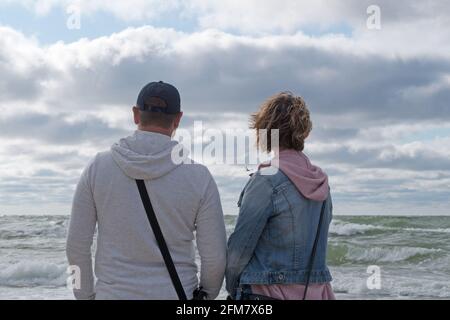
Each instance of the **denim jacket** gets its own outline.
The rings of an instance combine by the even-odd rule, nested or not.
[[[235,229],[228,242],[228,259],[226,273],[226,288],[233,298],[237,289],[241,286],[249,284],[304,284],[306,280],[307,268],[316,234],[323,202],[312,201],[302,196],[295,186],[284,173],[278,170],[276,174],[268,175],[266,171],[274,168],[265,168],[252,175],[241,194],[238,204],[240,211]],[[326,258],[329,226],[332,218],[332,201],[330,195],[326,201],[324,215],[314,263],[309,283],[327,283],[333,280],[326,264]]]

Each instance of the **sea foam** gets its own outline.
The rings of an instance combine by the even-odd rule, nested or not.
[[[333,222],[330,227],[330,234],[333,235],[344,236],[348,236],[367,233],[366,232],[368,231],[385,229],[384,228],[371,225],[361,224],[351,223]]]
[[[396,262],[405,261],[414,258],[425,257],[434,253],[438,253],[442,250],[436,249],[431,249],[416,247],[395,247],[391,248],[385,247],[372,247],[370,248],[350,248],[346,254],[346,258],[351,261],[364,262],[372,262],[376,263],[391,262]]]
[[[7,266],[5,269],[0,270],[0,286],[25,287],[44,285],[42,286],[53,286],[57,287],[65,285],[67,277],[66,270],[67,266],[63,265],[51,263],[37,262],[21,262]]]

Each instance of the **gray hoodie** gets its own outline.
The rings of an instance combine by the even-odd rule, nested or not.
[[[132,136],[122,139],[107,152],[99,153],[83,172],[74,197],[67,243],[67,254],[70,265],[79,267],[81,272],[81,287],[74,290],[75,298],[83,299],[178,299],[144,210],[135,181],[141,179],[145,180],[153,206],[187,296],[191,299],[193,290],[199,285],[203,287],[211,300],[217,297],[223,281],[226,259],[226,239],[223,215],[217,186],[207,168],[199,164],[175,164],[171,158],[172,149],[179,144],[168,136],[138,130]],[[97,247],[95,257],[95,283],[92,269],[91,248],[96,225],[98,226]],[[197,275],[198,271],[195,256],[194,239],[196,241],[201,261],[200,282]]]

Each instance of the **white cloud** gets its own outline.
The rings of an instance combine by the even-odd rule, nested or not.
[[[413,58],[399,59],[367,53],[364,48],[359,48],[353,40],[333,37],[310,38],[301,34],[263,37],[235,36],[222,32],[209,30],[188,34],[168,29],[143,27],[92,40],[85,39],[69,44],[59,43],[46,47],[42,47],[9,28],[1,28],[0,32],[10,38],[10,42],[5,42],[0,55],[7,63],[0,65],[4,75],[0,92],[4,100],[32,100],[34,104],[41,102],[55,106],[54,110],[68,108],[82,110],[101,105],[133,104],[138,87],[143,85],[149,78],[173,81],[183,92],[185,106],[194,111],[207,111],[212,99],[216,107],[228,111],[253,111],[262,98],[277,91],[292,90],[303,94],[313,108],[317,108],[316,114],[345,114],[352,111],[352,122],[357,116],[375,120],[380,117],[391,120],[445,118],[449,116],[447,102],[450,85],[446,79],[450,76],[450,57],[440,58],[423,58],[419,61]],[[17,54],[13,58],[9,50],[13,41]],[[32,52],[33,60],[26,54],[21,52]],[[65,108],[57,108],[62,103]]]
[[[166,14],[182,17],[194,17],[202,27],[208,28],[231,29],[255,33],[280,31],[289,32],[296,32],[301,26],[310,25],[318,27],[328,27],[343,23],[356,27],[366,26],[367,14],[367,8],[375,3],[369,0],[318,0],[313,2],[305,0],[267,0],[263,2],[256,0],[234,0],[222,1],[200,0],[131,0],[127,1],[113,0],[107,2],[96,0],[1,0],[0,4],[6,5],[19,4],[39,14],[47,14],[57,7],[66,8],[70,5],[79,5],[84,13],[89,14],[101,11],[110,13],[126,21],[134,20],[153,19]],[[448,2],[436,0],[412,3],[407,0],[392,1],[386,0],[378,0],[375,5],[380,6],[384,22],[391,23],[418,21],[445,21],[449,19],[447,14],[449,6]]]
[[[433,19],[429,11],[420,16],[419,11],[429,8],[418,4],[398,13],[401,4],[380,3],[389,8],[385,26],[380,33],[370,33],[361,26],[360,5],[351,0],[345,4],[317,2],[305,8],[305,2],[270,2],[251,11],[254,1],[216,2],[191,1],[181,7],[179,3],[158,4],[144,17],[139,16],[138,9],[147,9],[153,2],[137,1],[123,8],[123,2],[111,2],[109,7],[93,0],[87,12],[106,10],[118,16],[127,12],[129,19],[150,18],[175,7],[186,15],[198,14],[200,31],[192,33],[151,27],[131,28],[118,33],[91,40],[84,39],[68,44],[61,42],[46,46],[10,28],[0,26],[0,177],[1,203],[6,206],[18,199],[22,201],[28,196],[30,203],[68,202],[77,175],[89,157],[132,129],[130,109],[141,86],[151,80],[165,80],[174,83],[181,90],[186,128],[196,119],[203,119],[212,127],[245,126],[247,118],[267,96],[282,90],[291,90],[304,96],[310,106],[315,127],[307,149],[313,159],[329,171],[337,202],[350,211],[369,206],[399,209],[399,202],[406,208],[421,208],[448,202],[450,143],[448,136],[435,137],[437,131],[448,132],[450,125],[450,56],[446,50],[449,43],[438,42],[447,34],[435,35],[434,31],[446,21],[442,14]],[[241,168],[219,168],[214,169],[228,206],[232,207],[247,173]],[[297,31],[302,26],[316,24],[323,28],[341,22],[347,21],[356,29],[353,37],[330,34],[313,37]],[[44,15],[59,4],[54,1],[24,1],[25,5]],[[227,30],[240,28],[240,36],[212,29],[200,30],[208,27]],[[425,41],[413,41],[413,33]],[[408,32],[406,22],[415,21]],[[248,12],[243,19],[238,11]]]
[[[52,10],[65,9],[74,4],[80,6],[82,14],[94,16],[98,12],[107,13],[127,22],[135,21],[150,24],[166,20],[193,21],[198,30],[215,29],[249,35],[294,34],[302,31],[317,33],[352,33],[351,37],[357,41],[359,46],[373,52],[412,57],[417,54],[442,55],[450,51],[450,33],[447,27],[450,23],[450,3],[438,0],[414,2],[407,0],[379,0],[375,3],[381,8],[381,31],[368,30],[366,24],[368,16],[366,9],[374,3],[370,0],[318,0],[313,2],[305,0],[240,0],[219,1],[201,0],[131,0],[127,1],[117,0],[108,1],[92,0],[0,0],[0,5],[21,5],[41,15],[46,15]]]

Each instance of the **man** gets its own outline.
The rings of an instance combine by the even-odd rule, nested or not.
[[[180,109],[180,96],[176,88],[169,84],[161,82],[153,82],[145,86],[141,91],[133,111],[134,121],[138,129],[132,136],[122,139],[111,147],[110,151],[99,153],[83,172],[74,197],[67,243],[67,255],[70,265],[79,267],[81,288],[73,288],[76,299],[177,299],[177,295],[149,222],[136,183],[137,179],[144,180],[153,207],[188,300],[193,297],[193,291],[199,286],[203,287],[208,299],[216,298],[223,282],[226,259],[226,236],[222,209],[216,184],[205,166],[187,161],[181,162],[172,160],[172,151],[180,149],[178,143],[171,138],[178,127],[183,114]],[[97,279],[94,286],[91,248],[96,225],[98,225],[97,246],[95,260],[95,274]],[[198,280],[193,241],[194,233],[201,261],[200,284]]]

